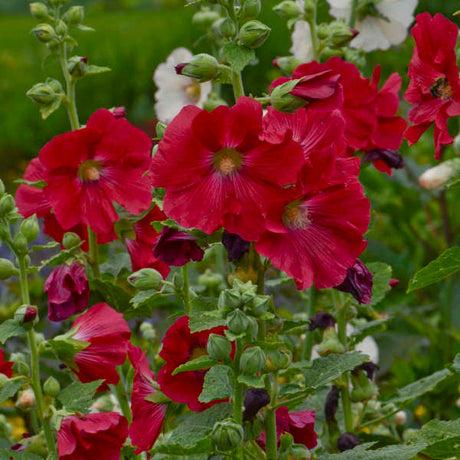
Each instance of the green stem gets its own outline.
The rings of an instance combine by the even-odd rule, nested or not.
[[[182,267],[182,273],[184,285],[183,288],[183,297],[186,315],[190,315],[191,312],[190,295],[189,280],[187,264],[183,266]]]
[[[305,338],[303,342],[302,355],[302,360],[311,360],[311,353],[313,345],[313,331],[309,331],[307,330],[305,334]],[[309,290],[309,295],[307,305],[307,318],[310,319],[315,313],[314,293],[315,293],[313,285]]]
[[[271,400],[270,407],[266,409],[265,413],[264,422],[265,431],[266,439],[266,454],[268,460],[275,460],[278,458],[277,445],[276,418],[276,412],[275,405],[277,396],[278,388],[278,372],[273,372],[273,378],[271,384]]]
[[[117,385],[113,385],[114,390],[115,388],[116,395],[120,405],[123,414],[128,421],[128,423],[131,423],[132,415],[130,407],[128,402],[125,388],[123,380],[123,374],[122,369],[120,366],[118,370],[120,375],[120,379]]]
[[[88,236],[88,240],[90,251],[90,263],[94,278],[99,280],[101,277],[99,265],[99,254],[96,234],[91,230],[90,226],[87,227]]]
[[[318,49],[317,24],[317,0],[314,0],[313,3],[314,8],[313,12],[313,16],[310,20],[309,22],[311,31],[312,47],[313,51],[313,59],[317,61],[319,56]],[[305,1],[306,7],[308,2],[308,8],[310,7],[310,3],[306,0]]]
[[[236,101],[239,97],[244,96],[244,91],[242,79],[241,72],[238,71],[234,69],[232,69],[232,81],[233,89],[235,100]]]
[[[402,405],[401,406],[394,410],[376,419],[371,420],[361,425],[360,424],[360,429],[370,426],[375,425],[381,422],[394,415],[405,407],[406,406]]]
[[[358,1],[356,0],[352,0],[350,16],[348,25],[349,25],[350,28],[353,28],[355,26],[356,16],[357,5]]]

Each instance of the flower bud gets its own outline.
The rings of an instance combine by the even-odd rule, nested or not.
[[[355,447],[360,444],[360,441],[359,436],[353,433],[346,432],[341,434],[338,440],[337,445],[338,449],[342,452],[353,449]]]
[[[405,424],[407,420],[407,416],[405,411],[403,410],[396,412],[394,419],[396,425],[403,425]]]
[[[323,357],[329,354],[333,353],[337,353],[341,354],[345,352],[345,347],[340,341],[337,335],[335,328],[331,327],[324,330],[323,340],[318,347],[318,354]]]
[[[163,281],[161,274],[156,270],[151,268],[144,268],[128,276],[128,282],[134,287],[141,290],[147,290],[151,289],[158,290],[160,289]]]
[[[217,273],[213,273],[210,269],[206,269],[206,270],[203,274],[198,277],[198,284],[202,285],[209,289],[217,288],[222,284],[223,280],[223,276]]]
[[[333,328],[335,324],[335,320],[333,316],[326,312],[318,312],[309,319],[309,326],[308,330],[311,331],[318,329],[324,330],[328,328]]]
[[[329,41],[333,47],[339,47],[345,45],[358,35],[358,31],[349,27],[348,25],[343,22],[339,21],[334,21],[329,24]]]
[[[33,306],[28,306],[24,305],[24,306],[19,307],[16,311],[14,316],[15,320],[25,328],[32,327],[37,317],[38,313],[37,308]]]
[[[57,20],[55,24],[55,30],[58,35],[61,36],[61,37],[66,35],[68,29],[66,23],[62,20]]]
[[[419,182],[422,187],[426,189],[442,189],[446,183],[448,181],[455,175],[460,172],[460,159],[454,159],[443,162],[432,168],[427,169],[419,178]]]
[[[232,350],[232,346],[228,339],[224,336],[216,334],[210,334],[207,344],[207,351],[209,356],[214,359],[223,360],[229,358]]]
[[[460,134],[456,135],[453,142],[453,147],[456,154],[458,155],[460,152]]]
[[[43,383],[43,388],[45,395],[55,398],[59,393],[60,391],[60,386],[59,382],[53,377],[51,376]]]
[[[240,369],[243,374],[250,375],[255,374],[262,371],[265,366],[267,358],[265,353],[259,346],[255,346],[245,350],[242,354],[240,360]]]
[[[340,291],[350,293],[359,303],[368,304],[372,301],[373,276],[364,263],[357,259],[355,263],[352,267],[348,268],[346,277],[342,283],[334,288]]]
[[[238,235],[230,233],[224,230],[222,237],[222,243],[226,250],[228,255],[228,261],[233,262],[238,260],[245,254],[249,251],[249,243],[243,239]]]
[[[141,323],[140,328],[139,328],[143,338],[146,340],[151,341],[155,340],[156,336],[156,331],[151,323],[144,321],[145,322]]]
[[[79,25],[83,22],[84,18],[84,7],[82,6],[71,6],[63,16],[62,19],[70,26],[75,26]]]
[[[221,292],[219,299],[219,307],[231,310],[232,309],[237,308],[242,305],[241,293],[233,289],[227,289]]]
[[[195,13],[192,19],[192,23],[206,30],[216,21],[221,17],[217,12],[209,10],[202,10],[196,13]]]
[[[320,56],[323,63],[325,61],[332,57],[342,57],[344,53],[343,54],[343,49],[332,48],[325,46],[320,53]]]
[[[50,5],[54,7],[58,7],[62,5],[63,5],[69,1],[70,0],[48,0]]]
[[[29,5],[29,6],[32,16],[39,20],[45,20],[49,18],[49,13],[48,8],[44,3],[40,2],[34,2]]]
[[[304,0],[304,11],[305,17],[308,21],[308,19],[313,19],[315,15],[316,9],[316,1],[314,0]]]
[[[288,368],[292,360],[292,353],[287,349],[281,349],[277,350],[272,350],[267,353],[267,364],[271,367],[270,371],[275,370],[280,370]]]
[[[36,400],[35,395],[32,389],[27,389],[25,390],[20,392],[17,398],[16,403],[16,407],[17,407],[23,410],[30,409],[34,407],[36,403]]]
[[[219,63],[214,57],[208,54],[202,53],[193,57],[189,63],[183,63],[175,66],[176,73],[179,75],[183,75],[197,79],[201,83],[211,80],[217,77],[219,69]]]
[[[247,317],[249,322],[248,324],[247,333],[248,331],[248,336],[252,337],[255,341],[257,339],[258,331],[259,328],[257,320],[253,317],[249,316],[250,317]]]
[[[224,452],[232,450],[241,445],[244,435],[243,429],[241,425],[237,424],[232,421],[228,420],[217,422],[214,426],[211,436],[216,446],[217,450]]]
[[[9,194],[5,194],[1,199],[0,197],[0,217],[4,217],[12,211],[14,210],[15,206],[15,201],[13,197]]]
[[[291,19],[298,17],[301,13],[300,9],[296,2],[291,0],[285,0],[280,3],[276,5],[273,9],[279,16],[286,20]]]
[[[5,186],[2,180],[0,178],[0,199],[5,193]]]
[[[15,235],[13,242],[15,248],[18,255],[25,255],[29,252],[27,238],[20,232]]]
[[[270,397],[268,393],[265,389],[249,388],[246,393],[244,403],[243,421],[248,421],[253,419],[256,415],[259,410],[265,406],[270,403]]]
[[[0,258],[0,280],[5,280],[19,273],[17,269],[15,267],[10,260],[2,258]]]
[[[239,309],[235,309],[228,314],[226,320],[228,328],[232,333],[237,334],[241,334],[247,330],[249,323],[248,317]]]
[[[26,94],[32,101],[38,104],[43,105],[48,105],[55,100],[56,96],[55,92],[50,85],[43,83],[38,83],[28,90]]]
[[[261,22],[257,20],[252,20],[245,23],[241,28],[239,32],[239,38],[242,44],[250,48],[260,48],[267,39],[270,34],[271,30],[268,26]]]
[[[353,402],[367,401],[373,397],[377,392],[376,386],[369,380],[365,372],[361,370],[357,370],[359,371],[354,371],[350,374],[353,387],[351,394],[351,398]]]
[[[337,386],[332,386],[326,398],[325,407],[325,419],[328,424],[335,421],[335,417],[338,407],[340,390]]]
[[[226,106],[228,105],[226,101],[220,98],[215,94],[217,93],[210,93],[210,94],[206,100],[203,104],[203,109],[204,109],[209,112],[222,105]]]
[[[67,232],[66,234],[65,232],[62,242],[62,244],[65,249],[69,249],[75,247],[80,244],[81,240],[80,236],[75,233],[71,232]]]
[[[26,376],[30,376],[30,371],[26,356],[23,353],[19,352],[15,352],[10,355],[10,361],[14,362],[13,368],[15,373]]]
[[[24,235],[29,243],[31,243],[39,236],[40,232],[38,221],[36,214],[34,214],[26,219],[21,223],[20,230]]]
[[[241,8],[241,13],[242,17],[247,18],[253,18],[258,16],[261,10],[261,1],[259,0],[245,0]]]
[[[87,67],[88,57],[73,56],[67,60],[67,67],[70,74],[74,79],[78,79],[84,77],[87,72]]]
[[[166,127],[167,126],[163,123],[159,122],[156,125],[156,136],[160,139],[162,139],[164,135]]]
[[[272,62],[274,66],[280,69],[284,72],[288,74],[292,74],[292,73],[302,62],[301,60],[293,56],[285,56],[281,57],[276,57]]]
[[[254,316],[258,317],[262,315],[268,311],[268,309],[270,302],[270,296],[260,295],[258,295],[252,299],[252,301],[249,305],[251,309]]]
[[[292,113],[296,112],[300,108],[306,106],[308,102],[305,100],[298,97],[292,95],[291,92],[292,90],[300,80],[291,80],[273,88],[270,94],[270,102],[274,109],[280,112],[288,113]]]
[[[54,29],[51,25],[44,23],[40,24],[38,24],[32,31],[38,41],[40,41],[44,43],[47,43],[57,38],[56,33]]]
[[[220,22],[219,26],[220,30],[220,33],[222,37],[230,39],[231,38],[235,35],[236,31],[236,27],[234,22],[229,18],[225,18],[224,20]]]

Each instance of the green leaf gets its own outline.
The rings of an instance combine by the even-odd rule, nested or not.
[[[95,65],[88,65],[86,71],[86,75],[90,76],[93,75],[108,72],[112,70],[108,67],[104,67]]]
[[[400,404],[409,402],[434,389],[441,382],[452,375],[452,372],[448,369],[444,369],[428,376],[418,380],[402,388],[397,390],[397,396],[385,402],[388,403],[393,403]]]
[[[206,374],[204,380],[203,389],[199,397],[199,401],[205,403],[230,397],[234,393],[233,380],[234,377],[232,369],[228,366],[224,365],[215,365]]]
[[[366,443],[358,446],[351,450],[348,450],[339,454],[330,454],[324,453],[317,456],[318,460],[407,460],[416,455],[425,447],[426,443],[419,443],[412,445],[393,445],[374,450],[367,449],[375,443]]]
[[[64,263],[68,260],[74,257],[73,252],[77,249],[84,243],[81,240],[78,244],[68,249],[61,250],[59,253],[46,260],[42,261],[40,266],[40,270],[46,266],[55,265],[60,265]]]
[[[254,50],[246,47],[237,45],[233,43],[228,43],[223,46],[222,51],[222,55],[225,60],[232,68],[238,72],[240,72],[248,65],[250,61],[254,60],[256,56]]]
[[[216,83],[227,84],[232,84],[231,69],[225,66],[221,66],[219,70],[218,75],[213,81]]]
[[[21,377],[17,377],[12,379],[10,379],[6,382],[0,391],[0,404],[1,404],[10,398],[12,398],[16,393],[22,386],[24,384],[24,380],[22,376]]]
[[[392,268],[388,265],[384,263],[377,262],[367,264],[367,267],[373,275],[372,300],[369,306],[373,306],[377,304],[382,300],[383,300],[387,293],[391,288],[389,282],[391,278],[392,272]]]
[[[10,338],[16,336],[22,335],[26,332],[19,323],[19,322],[13,319],[9,319],[0,324],[0,343],[3,344]]]
[[[131,262],[129,254],[125,252],[115,254],[110,257],[108,261],[100,265],[100,269],[102,273],[106,273],[111,274],[114,278],[118,277],[121,271],[125,269],[131,271]]]
[[[30,181],[23,179],[17,179],[13,181],[14,183],[26,185],[34,187],[38,189],[42,189],[46,186],[46,182],[44,180],[36,181]]]
[[[382,319],[369,322],[359,328],[355,328],[353,332],[350,337],[353,345],[360,343],[365,338],[376,334],[385,330],[386,330],[387,325],[391,318],[385,318],[387,319]]]
[[[41,106],[39,111],[43,120],[45,120],[53,113],[57,110],[58,110],[60,106],[62,101],[62,97],[56,97],[50,104],[44,105]]]
[[[453,366],[454,370],[458,373],[460,373],[460,353],[458,353],[455,357],[453,362]]]
[[[103,380],[98,380],[88,383],[75,382],[62,390],[58,393],[57,399],[62,403],[66,410],[73,411],[86,412],[92,404],[93,397],[99,387],[103,382]]]
[[[80,24],[76,25],[72,25],[72,28],[77,29],[81,31],[87,32],[91,32],[95,31],[95,29],[91,27]]]
[[[135,309],[144,307],[147,305],[151,304],[152,301],[161,297],[161,293],[157,290],[143,290],[145,291],[140,291],[129,301]]]
[[[17,452],[13,450],[9,449],[0,449],[0,460],[12,460],[10,459],[18,460],[43,460],[43,458],[42,457],[32,453],[28,452]]]
[[[33,245],[31,249],[32,251],[36,251],[40,250],[56,248],[54,247],[59,246],[59,243],[55,241],[52,241],[48,243],[43,245]]]
[[[131,295],[118,285],[114,284],[113,279],[109,280],[93,279],[90,285],[92,294],[96,293],[100,295],[104,301],[117,311],[122,313],[129,308],[131,299]]]
[[[243,374],[238,376],[238,382],[247,385],[248,387],[257,388],[265,388],[265,384],[264,377],[260,376],[256,376],[250,375],[252,376],[244,375]]]
[[[285,320],[283,323],[283,327],[281,333],[282,334],[298,335],[306,332],[310,323],[307,321],[297,320],[299,321],[289,320]]]
[[[432,261],[426,266],[419,270],[409,282],[408,293],[413,291],[430,285],[440,281],[460,270],[460,247],[452,247],[443,252],[439,257]]]
[[[189,326],[192,333],[198,332],[216,327],[225,325],[225,320],[223,319],[218,311],[218,298],[199,296],[191,299],[191,310],[189,322]]]
[[[172,374],[173,376],[179,373],[189,371],[201,370],[208,369],[217,362],[212,358],[207,355],[204,355],[192,360],[185,363],[177,367]]]

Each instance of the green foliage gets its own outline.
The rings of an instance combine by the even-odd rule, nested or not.
[[[387,293],[391,288],[389,282],[391,278],[392,272],[392,268],[387,264],[380,262],[368,263],[367,266],[368,268],[373,275],[372,300],[369,306],[374,306],[384,299]]]
[[[205,403],[216,400],[228,398],[234,393],[233,380],[234,377],[232,369],[228,366],[224,365],[215,365],[206,373],[203,386],[203,389],[199,397],[199,401]]]
[[[103,382],[103,380],[98,380],[88,383],[75,382],[59,392],[57,398],[68,411],[73,411],[86,412],[89,408],[91,406],[93,397],[96,391]]]
[[[323,453],[318,456],[318,460],[408,460],[420,452],[425,447],[425,443],[419,443],[412,445],[393,445],[374,450],[370,449],[374,443],[368,443],[366,444],[360,445],[351,450],[349,450],[339,454],[329,454]]]
[[[197,358],[189,361],[177,367],[174,371],[172,375],[175,375],[182,372],[192,371],[199,370],[207,369],[216,364],[216,360],[206,355]]]
[[[251,61],[255,59],[255,53],[253,49],[248,48],[244,46],[240,46],[233,43],[227,43],[222,49],[223,56],[227,63],[238,71],[242,71],[249,63]]]
[[[19,322],[13,319],[9,319],[0,324],[0,344],[4,344],[9,338],[21,335],[25,333],[25,331],[19,323]]]
[[[0,404],[4,403],[5,401],[14,396],[24,383],[24,378],[22,377],[15,377],[17,378],[10,379],[4,384],[0,391]]]
[[[191,300],[191,310],[189,324],[190,329],[192,333],[201,331],[224,325],[225,321],[217,310],[218,299],[209,297],[198,296]]]

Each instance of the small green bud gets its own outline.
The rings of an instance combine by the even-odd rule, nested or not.
[[[2,180],[0,178],[0,198],[4,195],[6,188],[5,190],[5,186]]]
[[[24,235],[29,243],[33,242],[40,234],[40,230],[36,213],[26,219],[21,223],[20,230]]]
[[[38,312],[36,306],[24,305],[20,307],[15,311],[14,319],[26,329],[30,329],[37,320]]]
[[[15,235],[13,242],[15,248],[18,255],[23,256],[29,253],[27,237],[26,239],[23,233],[20,232]]]
[[[198,277],[198,284],[205,286],[205,287],[210,289],[217,288],[222,284],[223,280],[223,276],[217,273],[213,273],[210,269],[206,269],[206,270],[203,274]]]
[[[257,20],[252,20],[245,23],[241,28],[239,32],[239,38],[242,44],[250,48],[260,48],[267,39],[270,34],[271,30],[268,26],[261,22]]]
[[[48,8],[44,3],[38,2],[34,2],[29,5],[29,6],[32,16],[39,20],[45,20],[49,18],[49,12]]]
[[[128,276],[128,282],[134,287],[141,290],[151,290],[149,289],[159,290],[162,285],[163,279],[161,275],[157,270],[150,268],[144,268]]]
[[[15,206],[15,201],[13,197],[9,194],[4,194],[0,200],[0,217],[4,217],[8,215],[10,212],[14,210]]]
[[[247,348],[242,354],[240,360],[240,370],[243,374],[250,375],[255,374],[262,371],[265,366],[267,358],[265,352],[258,346],[253,346],[255,347]]]
[[[273,60],[273,64],[284,72],[290,75],[302,62],[302,61],[297,58],[293,56],[287,56],[283,57],[278,57]]]
[[[329,29],[329,24],[327,23],[323,23],[319,25],[317,29],[317,35],[320,40],[324,40],[328,38],[330,34]]]
[[[80,236],[73,232],[66,232],[63,237],[62,244],[65,249],[69,249],[75,247],[80,244],[81,240]]]
[[[9,278],[18,274],[19,273],[10,260],[2,258],[0,258],[0,280],[5,280]]]
[[[224,20],[220,22],[220,33],[222,37],[231,39],[235,34],[236,32],[236,27],[234,22],[229,18],[225,18]]]
[[[59,393],[60,391],[60,386],[59,382],[53,377],[51,376],[43,383],[43,388],[45,395],[55,398]]]
[[[140,331],[142,335],[142,337],[146,340],[151,341],[155,340],[156,336],[156,331],[151,323],[144,321],[140,326]]]
[[[38,83],[28,90],[26,94],[32,101],[38,104],[43,105],[48,105],[56,99],[56,93],[50,85],[43,83]]]
[[[316,4],[315,0],[304,0],[304,11],[305,17],[308,21],[308,19],[313,19],[315,15],[316,9]]]
[[[63,5],[69,1],[70,0],[48,0],[50,5],[54,7],[58,7],[62,5]]]
[[[346,24],[340,21],[334,21],[329,24],[329,40],[333,47],[338,47],[343,46],[350,42],[358,34],[358,30],[352,29]]]
[[[236,290],[228,289],[220,293],[219,302],[219,308],[232,309],[237,308],[242,305],[241,293]]]
[[[87,72],[87,66],[88,58],[79,56],[73,56],[67,60],[67,67],[70,74],[74,79],[78,79],[84,77]]]
[[[240,424],[237,424],[232,421],[226,420],[217,422],[214,426],[211,436],[216,446],[217,450],[224,452],[232,450],[241,445],[244,435],[244,431]]]
[[[82,6],[71,6],[63,16],[63,21],[64,21],[70,26],[75,26],[79,25],[83,22],[84,18],[84,7]]]
[[[213,79],[218,76],[219,68],[219,63],[214,57],[208,54],[202,53],[193,57],[189,63],[184,63],[178,64],[175,68],[177,75],[183,75],[197,79],[200,82],[205,82]]]
[[[291,0],[285,0],[280,3],[276,5],[273,9],[279,16],[286,20],[291,19],[298,17],[301,13],[300,9],[296,2]]]
[[[298,109],[307,105],[307,101],[298,97],[292,95],[291,92],[298,82],[298,80],[291,80],[276,87],[271,91],[270,100],[271,104],[276,111],[287,113],[295,113]]]
[[[261,1],[259,0],[245,0],[241,8],[241,16],[245,18],[252,18],[256,17],[260,14],[261,8]]]
[[[454,149],[455,153],[459,154],[460,152],[460,134],[456,136],[455,136],[453,144]]]
[[[159,122],[156,125],[156,136],[160,139],[162,139],[164,136],[165,131],[166,127],[166,124]]]
[[[192,23],[206,30],[207,29],[217,20],[221,17],[220,16],[217,12],[209,10],[202,10],[194,14],[192,19]]]
[[[277,370],[287,369],[292,361],[292,353],[287,349],[281,349],[279,350],[273,350],[267,353],[267,364],[271,367],[270,371]]]
[[[247,330],[250,337],[251,337],[254,339],[258,338],[257,337],[259,327],[258,324],[257,320],[253,317],[251,316],[249,316],[247,317],[249,322]]]
[[[377,394],[377,390],[375,385],[370,381],[364,371],[359,370],[350,374],[351,380],[353,385],[353,389],[350,396],[353,402],[366,401],[370,399]]]
[[[232,350],[232,346],[228,339],[224,336],[216,334],[210,334],[207,344],[207,349],[208,355],[212,358],[220,360],[228,359],[230,356]]]
[[[321,343],[318,348],[318,354],[321,356],[325,356],[332,353],[337,353],[341,354],[345,352],[345,348],[338,338],[337,333],[334,327],[329,327],[324,330],[323,339]]]
[[[320,52],[321,59],[325,61],[332,57],[342,57],[344,53],[342,49],[336,49],[328,47],[326,47]]]
[[[248,317],[239,309],[235,309],[228,314],[226,319],[227,325],[230,331],[235,334],[241,334],[246,331],[247,327],[248,327],[249,323]]]
[[[252,302],[250,303],[250,307],[253,313],[256,317],[258,317],[262,315],[268,311],[268,307],[270,302],[270,296],[260,295],[258,295],[252,299]]]
[[[110,394],[105,394],[94,401],[91,407],[93,409],[99,412],[112,412],[115,408],[114,400],[112,398]]]
[[[38,24],[32,31],[38,41],[45,43],[47,43],[57,38],[56,33],[54,29],[51,25],[44,23],[40,24]]]
[[[56,33],[60,36],[65,36],[67,32],[67,26],[65,22],[61,20],[57,20],[55,24],[55,29]]]
[[[15,406],[23,410],[34,408],[36,404],[36,399],[34,391],[31,389],[27,389],[20,392],[19,393],[16,402]]]

